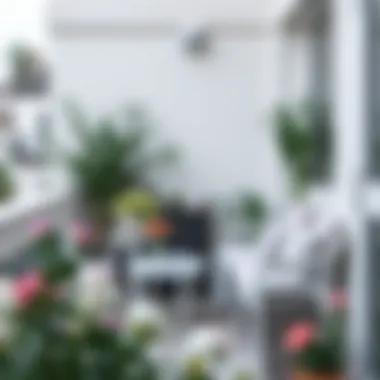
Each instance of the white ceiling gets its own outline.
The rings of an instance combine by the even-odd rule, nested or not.
[[[135,21],[142,20],[146,21],[151,20],[161,20],[165,19],[190,21],[239,20],[250,20],[260,22],[269,20],[281,13],[283,8],[292,0],[127,0],[51,0],[50,16],[53,20],[64,21],[78,21],[82,20],[89,21],[121,21],[130,20]]]

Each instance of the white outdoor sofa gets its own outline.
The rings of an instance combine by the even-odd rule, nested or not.
[[[229,283],[220,293],[225,294],[233,292],[233,299],[254,313],[260,308],[262,298],[266,293],[277,292],[295,292],[300,290],[318,298],[323,302],[326,293],[330,267],[336,255],[344,244],[346,239],[344,217],[342,211],[335,207],[332,193],[319,191],[311,194],[303,201],[289,208],[284,212],[274,216],[266,228],[264,233],[257,243],[249,246],[226,246],[220,248],[220,286],[223,287],[223,277],[227,277]]]

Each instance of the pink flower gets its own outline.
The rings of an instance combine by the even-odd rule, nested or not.
[[[333,310],[339,311],[343,311],[347,310],[348,304],[348,299],[346,291],[343,289],[338,289],[333,291],[330,295],[330,305]]]
[[[284,339],[284,346],[287,351],[294,353],[298,352],[306,348],[316,337],[316,332],[315,325],[311,323],[306,321],[307,322],[301,322],[294,325],[290,327],[290,328],[286,333]]]
[[[75,242],[80,246],[87,246],[93,244],[96,240],[97,235],[96,232],[93,227],[88,224],[86,224],[81,222],[77,222],[72,225],[71,230],[71,234]]]
[[[40,273],[36,272],[34,273],[30,273],[23,276],[16,281],[15,286],[15,293],[16,299],[19,305],[23,307],[29,306],[36,298],[46,290],[46,284],[44,279]]]
[[[31,232],[33,237],[36,238],[40,238],[48,234],[52,230],[52,226],[50,222],[48,220],[43,219],[34,221],[31,227]]]

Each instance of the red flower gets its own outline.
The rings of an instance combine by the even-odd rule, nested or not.
[[[41,294],[46,290],[46,284],[44,279],[40,273],[36,272],[35,273],[31,273],[23,276],[16,281],[15,286],[15,296],[17,301],[20,306],[24,307],[28,306]]]
[[[51,223],[47,220],[41,219],[42,220],[38,220],[34,221],[31,227],[31,233],[34,238],[40,238],[45,236],[51,232],[52,227]]]
[[[286,350],[295,353],[300,351],[306,348],[309,344],[313,342],[316,336],[316,330],[315,325],[311,323],[306,321],[307,322],[301,322],[294,325],[289,328],[285,335],[284,340],[284,346]]]
[[[330,305],[333,310],[339,311],[343,311],[347,310],[348,304],[348,299],[346,291],[343,289],[338,289],[333,291],[330,295]]]

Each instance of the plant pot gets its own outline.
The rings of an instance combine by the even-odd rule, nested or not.
[[[305,370],[295,370],[291,378],[293,380],[343,380],[343,375],[338,373],[336,374],[318,374]]]

